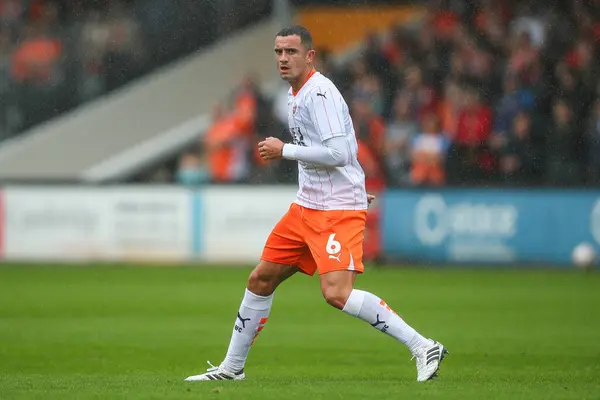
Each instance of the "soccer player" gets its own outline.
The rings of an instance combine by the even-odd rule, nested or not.
[[[290,159],[299,162],[299,189],[296,200],[274,228],[267,240],[259,263],[249,276],[247,287],[236,318],[227,354],[220,366],[211,366],[206,373],[187,377],[186,381],[225,380],[239,380],[245,378],[244,368],[252,343],[267,322],[275,290],[286,279],[299,272],[311,275],[318,271],[323,296],[330,305],[352,316],[360,319],[407,346],[416,359],[417,381],[424,382],[435,376],[447,351],[442,344],[424,337],[397,315],[382,299],[371,293],[354,288],[356,275],[363,272],[362,253],[363,236],[368,205],[375,197],[366,194],[363,171],[357,160],[358,146],[347,104],[334,84],[313,68],[315,52],[311,35],[306,28],[294,26],[282,30],[276,35],[274,52],[279,73],[291,86],[288,97],[288,121],[293,144],[285,144],[277,138],[268,138],[258,144],[260,156],[265,160]]]

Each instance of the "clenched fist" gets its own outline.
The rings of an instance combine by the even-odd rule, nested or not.
[[[281,140],[272,137],[268,137],[263,141],[258,144],[259,154],[263,160],[274,160],[282,158],[282,152],[284,144]]]

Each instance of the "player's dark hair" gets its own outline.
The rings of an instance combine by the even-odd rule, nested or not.
[[[300,37],[302,43],[307,50],[311,50],[314,49],[314,45],[313,41],[312,36],[308,29],[302,26],[295,25],[288,27],[284,28],[278,32],[276,36],[281,36],[283,37],[296,35]]]

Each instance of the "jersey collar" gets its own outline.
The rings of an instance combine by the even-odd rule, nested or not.
[[[313,68],[307,76],[305,80],[297,91],[294,91],[292,88],[292,95],[295,97],[306,83],[316,72],[316,69]]]

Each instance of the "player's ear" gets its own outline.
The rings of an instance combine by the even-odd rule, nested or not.
[[[315,57],[316,51],[313,49],[311,49],[307,51],[307,62],[309,63],[313,63]]]

